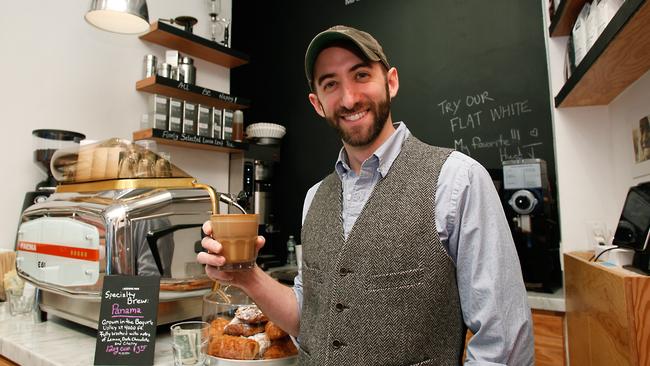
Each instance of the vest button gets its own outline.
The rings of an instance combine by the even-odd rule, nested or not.
[[[342,268],[339,269],[339,272],[340,276],[345,276],[349,273],[352,272],[347,269],[342,267]]]
[[[335,306],[336,311],[341,312],[345,309],[345,306],[343,304],[339,303],[338,302]]]
[[[345,345],[344,343],[338,340],[334,340],[332,343],[332,347],[335,349],[338,349]]]

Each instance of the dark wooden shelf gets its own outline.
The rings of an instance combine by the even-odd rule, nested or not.
[[[157,129],[148,129],[134,132],[133,133],[133,140],[153,140],[160,144],[187,148],[216,151],[229,153],[236,152],[241,152],[248,149],[248,143],[238,142],[188,134]]]
[[[562,107],[607,105],[630,85],[650,69],[650,5],[644,0],[626,0],[572,74],[555,98],[555,107]]]
[[[157,74],[148,78],[141,80],[136,83],[136,90],[151,93],[160,94],[171,97],[215,107],[235,110],[248,108],[250,103],[247,99],[241,98],[224,93],[194,85],[171,79],[162,77]]]
[[[549,27],[549,33],[551,37],[563,36],[567,36],[571,34],[573,26],[580,12],[587,0],[562,0],[551,20],[551,23]]]
[[[176,50],[228,68],[233,68],[245,64],[249,62],[249,57],[245,54],[209,40],[190,33],[171,25],[159,22],[152,23],[148,32],[140,36],[141,39],[164,46],[165,47]]]

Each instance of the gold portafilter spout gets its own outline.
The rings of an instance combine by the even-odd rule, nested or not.
[[[210,197],[211,202],[212,214],[216,215],[220,214],[219,207],[219,201],[235,207],[239,210],[244,214],[246,214],[246,210],[227,194],[217,192],[211,186],[194,181],[192,184],[195,188],[205,189],[208,193]]]
[[[216,215],[220,213],[219,208],[219,201],[217,198],[217,194],[213,187],[209,185],[203,184],[195,181],[191,184],[196,188],[204,189],[208,192],[210,199],[211,203],[212,213],[214,215]]]

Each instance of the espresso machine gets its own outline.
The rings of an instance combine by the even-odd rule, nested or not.
[[[277,177],[273,174],[278,168],[280,157],[280,145],[272,145],[250,144],[247,151],[240,153],[230,153],[230,171],[229,192],[237,193],[237,203],[243,207],[248,213],[258,214],[259,224],[259,235],[265,236],[266,242],[258,257],[258,264],[264,269],[283,265],[286,254],[286,248],[280,237],[280,230],[274,196],[277,185],[275,181]]]
[[[523,277],[527,290],[547,292],[554,292],[561,284],[561,271],[559,257],[559,231],[556,203],[551,193],[550,183],[548,179],[546,163],[542,158],[503,161],[503,190],[502,196],[504,209],[516,247],[522,269]]]
[[[156,276],[160,278],[160,291],[157,324],[161,325],[202,316],[202,297],[211,290],[214,282],[206,276],[203,266],[196,259],[196,242],[201,240],[201,225],[214,213],[219,211],[218,201],[231,206],[235,213],[244,211],[225,193],[215,192],[213,188],[201,183],[157,153],[130,141],[115,138],[86,145],[56,150],[51,159],[51,172],[57,183],[55,190],[47,199],[29,206],[22,213],[16,237],[16,269],[20,277],[31,283],[39,290],[38,305],[42,317],[52,314],[94,328],[98,326],[103,280],[106,275],[143,276]]]

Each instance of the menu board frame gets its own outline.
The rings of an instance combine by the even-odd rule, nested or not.
[[[160,276],[131,276],[109,275],[104,277],[101,299],[100,313],[96,343],[94,365],[152,365],[154,358],[160,283]]]

